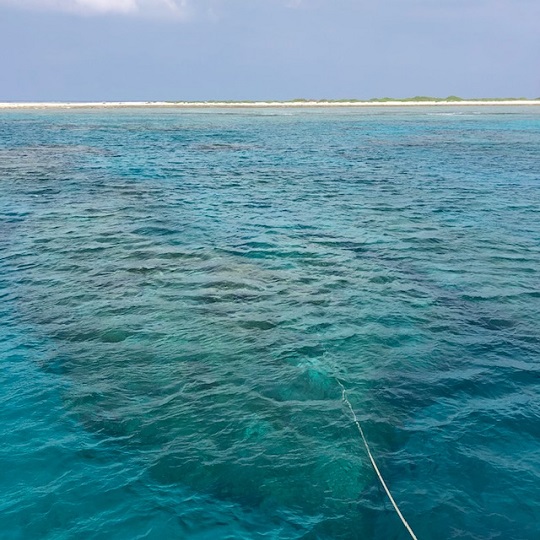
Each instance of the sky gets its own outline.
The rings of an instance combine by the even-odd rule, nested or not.
[[[540,97],[540,0],[0,0],[0,101],[258,100],[306,98],[321,99],[458,95],[464,97]]]

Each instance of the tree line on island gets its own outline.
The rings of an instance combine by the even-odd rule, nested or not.
[[[530,100],[530,98],[522,97],[507,97],[485,98],[463,98],[455,95],[451,95],[447,97],[418,96],[402,98],[385,97],[366,99],[348,98],[338,99],[314,99],[296,98],[290,101],[293,102],[383,102],[437,102],[448,102],[471,101],[519,101]],[[540,101],[540,97],[535,99]]]
[[[455,95],[451,95],[446,97],[418,96],[402,98],[384,97],[366,99],[352,98],[297,98],[286,100],[251,100],[247,99],[243,100],[206,100],[198,102],[184,101],[173,101],[168,103],[200,103],[217,104],[221,103],[228,104],[244,103],[248,104],[253,103],[352,103],[374,103],[397,102],[459,102],[463,101],[472,102],[491,102],[520,101],[540,101],[540,97],[536,98],[518,97],[494,97],[472,98],[463,98]]]

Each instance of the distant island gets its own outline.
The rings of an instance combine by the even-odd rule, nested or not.
[[[428,96],[418,96],[402,98],[386,97],[376,98],[372,98],[368,100],[354,99],[335,99],[320,100],[318,101],[331,102],[362,102],[375,103],[398,102],[416,102],[434,102],[438,103],[443,102],[482,102],[535,101],[540,101],[540,97],[532,99],[524,97],[502,97],[488,98],[464,98],[453,95],[444,98]],[[306,100],[302,98],[291,100],[294,102],[301,102]]]
[[[463,98],[452,95],[444,98],[425,96],[417,96],[405,98],[395,98],[389,97],[373,98],[366,100],[354,98],[330,99],[319,99],[297,98],[283,101],[275,100],[260,100],[256,101],[246,100],[169,101],[127,101],[71,102],[0,102],[0,109],[10,109],[69,108],[126,108],[135,107],[178,108],[257,107],[350,107],[409,106],[474,105],[540,105],[540,98],[510,97],[482,98]]]

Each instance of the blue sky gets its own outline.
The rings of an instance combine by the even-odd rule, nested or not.
[[[325,98],[435,95],[540,97],[540,0],[288,0],[0,0],[0,101],[57,100],[169,100]]]

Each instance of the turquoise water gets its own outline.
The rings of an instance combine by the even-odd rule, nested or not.
[[[0,113],[0,361],[0,537],[7,539],[402,539],[408,536],[374,474],[335,377],[344,383],[381,469],[401,509],[420,539],[537,539],[540,535],[540,109],[515,107],[427,108],[423,109],[16,111]]]

